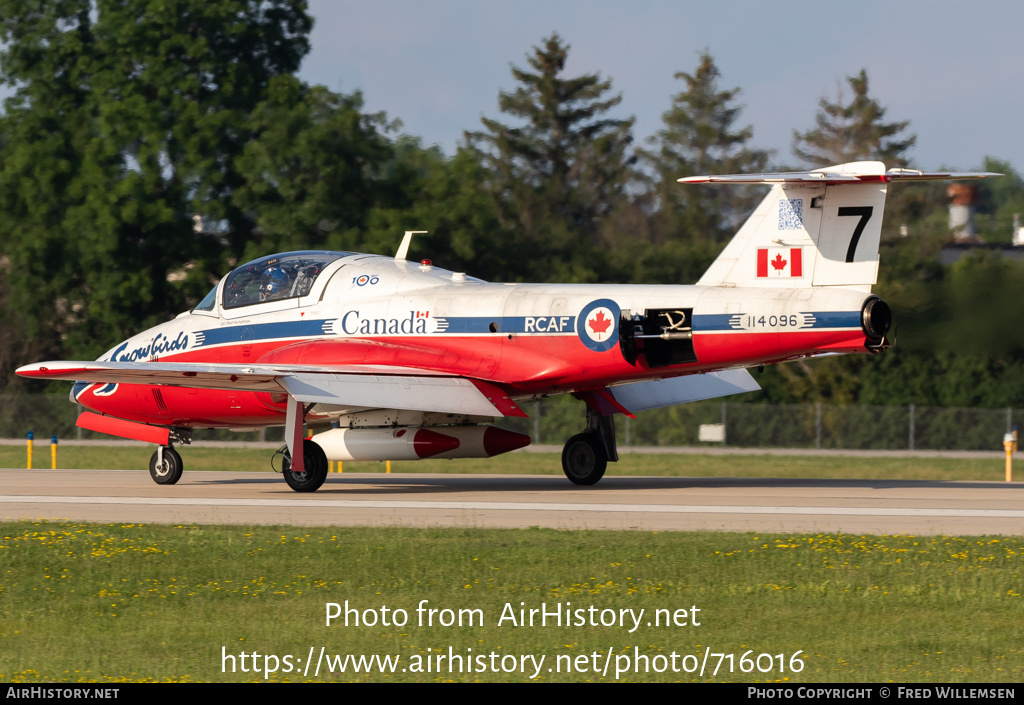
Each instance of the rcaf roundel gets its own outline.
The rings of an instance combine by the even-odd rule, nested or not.
[[[789,277],[798,278],[803,276],[802,267],[802,248],[761,248],[757,249],[756,270],[756,278],[762,278]]]
[[[604,299],[594,301],[586,305],[578,316],[577,325],[577,330],[580,340],[587,348],[599,352],[610,350],[618,344],[618,330],[620,310],[617,304],[613,300]]]

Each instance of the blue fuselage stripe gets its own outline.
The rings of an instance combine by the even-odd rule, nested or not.
[[[859,311],[838,311],[836,312],[801,312],[797,315],[804,317],[813,317],[813,321],[809,324],[800,325],[796,329],[804,330],[811,329],[861,328],[861,315]],[[741,318],[745,318],[749,314],[694,314],[693,319],[693,331],[705,332],[739,330],[746,330],[741,323]]]
[[[575,332],[576,316],[546,316],[444,317],[439,319],[448,325],[438,332],[453,334],[484,334],[493,332],[510,333],[558,333],[569,334]]]
[[[500,333],[539,334],[571,334],[576,332],[576,316],[479,316],[475,317],[437,317],[436,334],[453,334],[458,335]],[[277,339],[318,337],[332,334],[331,326],[336,319],[311,319],[306,320],[256,324],[245,324],[198,331],[196,347]],[[803,325],[798,329],[860,328],[860,311],[800,313],[814,318],[810,325]],[[738,316],[747,314],[695,314],[693,318],[693,331],[700,332],[743,330],[736,324]]]
[[[227,343],[250,342],[261,340],[288,338],[301,338],[327,335],[325,329],[336,319],[311,319],[306,320],[258,324],[248,324],[211,329],[200,331],[202,341],[195,346],[209,346]]]

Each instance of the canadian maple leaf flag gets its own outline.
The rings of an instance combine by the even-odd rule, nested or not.
[[[606,318],[603,310],[598,310],[597,315],[592,319],[588,321],[588,324],[595,334],[604,334],[608,329],[611,323],[610,319]]]
[[[781,276],[802,277],[802,248],[757,248],[756,278],[764,278]]]

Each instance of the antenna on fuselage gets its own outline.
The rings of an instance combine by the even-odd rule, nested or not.
[[[411,242],[413,234],[425,234],[429,231],[405,231],[403,239],[394,258],[397,261],[406,261],[408,252]]]

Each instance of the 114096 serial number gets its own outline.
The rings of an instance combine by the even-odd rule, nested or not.
[[[764,316],[748,315],[741,316],[739,322],[741,327],[746,329],[757,328],[790,328],[803,327],[805,323],[805,316],[801,314],[788,314]]]

